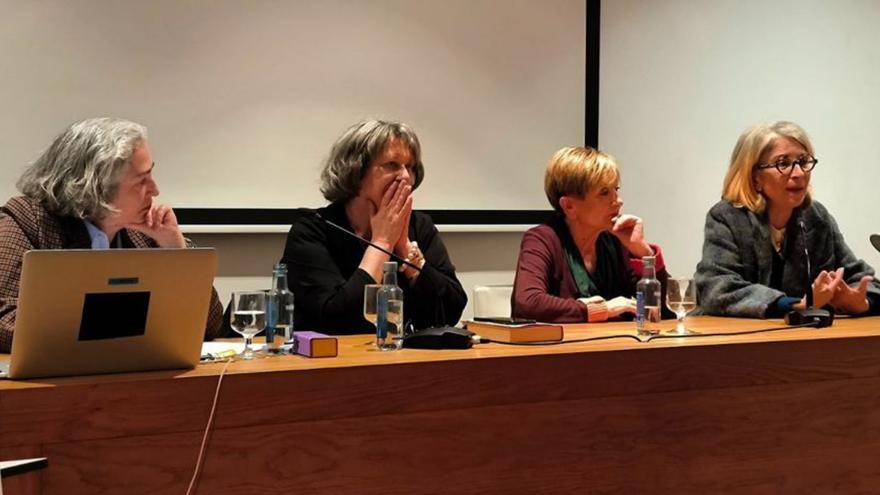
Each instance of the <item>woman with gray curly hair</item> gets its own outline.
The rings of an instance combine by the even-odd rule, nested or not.
[[[415,133],[404,123],[371,120],[356,124],[345,131],[333,146],[322,173],[321,192],[331,204],[318,210],[321,217],[354,232],[387,250],[421,267],[421,271],[403,265],[398,283],[405,293],[405,320],[420,328],[457,323],[466,303],[466,294],[457,278],[445,247],[429,216],[412,210],[412,192],[421,184],[424,174],[420,143]],[[373,326],[362,317],[364,285],[381,282],[383,263],[390,260],[389,255],[336,230],[316,216],[308,215],[295,222],[290,230],[282,260],[290,270],[289,285],[295,296],[295,325],[297,329],[317,330],[335,334],[370,333]]]
[[[147,142],[147,130],[142,125],[121,119],[93,118],[74,123],[61,133],[20,178],[17,185],[23,196],[11,198],[0,210],[0,348],[0,352],[11,352],[23,252],[36,249],[179,248],[187,246],[173,211],[169,206],[154,203],[153,198],[160,193],[152,175],[154,165]],[[214,338],[220,326],[222,310],[217,294],[213,291],[205,338]]]

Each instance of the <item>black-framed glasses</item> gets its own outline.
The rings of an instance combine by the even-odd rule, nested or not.
[[[776,168],[781,174],[788,174],[792,172],[794,166],[800,166],[803,172],[809,172],[814,169],[818,162],[818,159],[809,155],[801,155],[801,156],[793,160],[787,156],[780,156],[775,162],[755,165],[757,169],[761,169]]]

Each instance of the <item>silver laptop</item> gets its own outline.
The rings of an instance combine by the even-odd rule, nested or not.
[[[8,376],[16,379],[169,369],[192,368],[198,363],[209,308],[216,265],[216,252],[209,249],[136,249],[27,251],[23,258],[18,305]]]

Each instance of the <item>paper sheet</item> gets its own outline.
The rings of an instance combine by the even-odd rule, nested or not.
[[[233,350],[237,353],[241,353],[244,349],[244,342],[203,342],[201,350],[201,355],[205,355],[211,353],[216,353],[229,350]],[[257,346],[252,345],[252,348],[257,348]]]

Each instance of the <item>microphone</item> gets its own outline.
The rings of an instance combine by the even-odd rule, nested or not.
[[[871,234],[870,237],[870,241],[874,248],[878,251],[880,251],[880,234]]]
[[[421,272],[422,268],[414,264],[394,253],[393,252],[381,247],[359,235],[323,217],[318,211],[313,211],[314,215],[319,219],[328,225],[384,253],[389,255],[393,259],[418,271]]]
[[[479,336],[467,330],[456,327],[443,326],[445,327],[434,327],[420,330],[408,335],[404,336],[402,344],[403,348],[428,349],[467,349],[480,342]]]
[[[806,241],[807,233],[803,219],[799,219],[798,223],[802,232],[807,269],[806,271],[807,283],[806,306],[805,310],[792,310],[785,315],[785,323],[788,325],[803,325],[813,323],[816,328],[828,327],[832,324],[834,316],[832,312],[819,308],[814,308],[814,298],[812,290],[812,284],[810,259]]]

